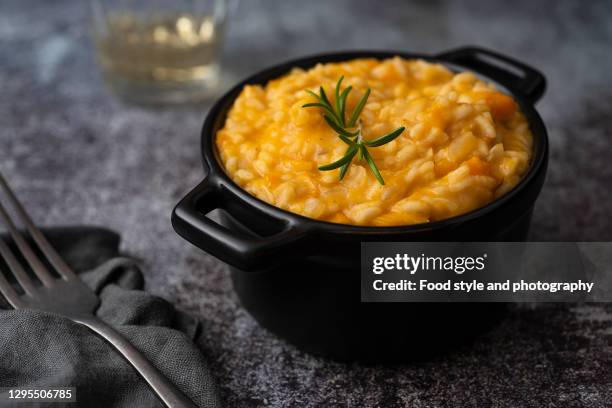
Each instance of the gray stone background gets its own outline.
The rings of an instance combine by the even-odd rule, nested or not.
[[[574,407],[608,407],[612,405],[612,307],[608,305],[545,305],[517,307],[510,317],[483,338],[454,354],[423,363],[388,367],[339,364],[306,355],[260,328],[238,303],[224,265],[180,239],[173,231],[168,217],[175,202],[202,178],[198,145],[200,127],[209,104],[186,108],[149,109],[124,104],[106,93],[96,65],[89,32],[87,1],[2,0],[0,6],[0,166],[40,224],[101,224],[123,234],[123,249],[144,261],[148,290],[161,295],[201,319],[205,329],[199,344],[212,363],[227,406],[251,406]],[[236,79],[284,59],[327,50],[373,48],[436,52],[466,44],[486,46],[519,58],[542,70],[548,77],[549,89],[538,107],[549,129],[552,146],[550,172],[535,211],[532,238],[536,240],[611,240],[612,174],[611,154],[612,140],[612,1],[332,1],[244,0],[232,19],[225,51],[225,74]]]

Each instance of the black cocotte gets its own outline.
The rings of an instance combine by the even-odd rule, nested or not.
[[[395,51],[364,51],[333,53],[292,60],[255,74],[230,90],[212,107],[203,126],[201,144],[206,178],[176,206],[172,216],[173,227],[184,238],[230,265],[233,285],[243,305],[262,326],[305,351],[347,361],[398,361],[423,358],[452,348],[472,338],[499,320],[505,310],[503,304],[459,303],[362,303],[360,299],[360,243],[370,241],[526,241],[533,207],[544,181],[548,158],[548,141],[546,129],[534,106],[545,90],[545,78],[537,71],[523,63],[491,51],[473,47],[466,47],[431,56]],[[294,67],[309,68],[317,64],[369,57],[383,59],[395,56],[421,59],[445,65],[452,70],[470,70],[514,96],[528,122],[534,137],[534,151],[528,172],[513,190],[482,208],[456,217],[419,225],[384,227],[369,227],[329,223],[311,219],[279,209],[252,196],[231,180],[222,167],[215,145],[215,134],[223,125],[228,111],[245,84],[263,84],[288,72]],[[221,210],[221,225],[205,216],[216,208]]]

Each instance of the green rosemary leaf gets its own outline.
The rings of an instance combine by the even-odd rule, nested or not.
[[[318,167],[319,170],[323,171],[327,171],[335,169],[340,167],[350,162],[354,156],[357,150],[357,146],[351,146],[347,151],[346,155],[344,156],[340,159],[332,163]]]
[[[342,135],[349,137],[353,137],[357,135],[359,133],[357,132],[350,132],[343,128],[338,124],[336,119],[329,116],[330,115],[324,114],[324,118],[330,127],[339,134]]]
[[[301,106],[304,107],[318,107],[323,109],[329,113],[330,115],[334,115],[333,117],[335,117],[335,113],[327,106],[325,104],[317,102],[318,103],[308,103]]]
[[[383,185],[385,184],[384,180],[377,167],[373,159],[370,155],[365,146],[366,145],[361,145],[361,149],[366,160],[372,172],[380,184]]]
[[[336,110],[338,114],[340,125],[344,127],[345,125],[344,121],[344,117],[341,113],[340,96],[340,92],[341,84],[345,76],[341,76],[338,81],[336,85],[335,92],[335,96]]]
[[[344,127],[346,127],[345,116],[346,104],[346,100],[348,96],[348,95],[352,89],[352,86],[348,86],[342,93],[339,97],[339,105],[338,110],[339,116],[342,120],[342,123]]]
[[[350,138],[343,135],[338,135],[341,140],[346,144],[350,146],[355,144],[355,142],[351,139]]]
[[[348,127],[350,128],[354,127],[366,103],[371,91],[370,88],[368,88],[356,106],[350,119],[348,123]]]
[[[312,91],[308,90],[307,91],[307,92],[323,105],[331,112],[333,112],[334,116],[336,115],[334,108],[332,106],[326,96],[325,98],[324,98]]]
[[[323,87],[321,85],[320,90],[320,99],[326,104],[333,110],[332,106],[325,92]]]
[[[306,89],[306,92],[311,96],[321,103],[323,105],[324,105],[323,101],[320,96],[313,92],[309,89]]]
[[[328,98],[323,87],[321,85],[320,90],[320,97],[319,97],[323,104],[325,104],[328,108],[328,110],[333,118],[334,118],[339,127],[344,127],[337,112],[336,112]]]
[[[373,140],[369,141],[364,141],[364,144],[370,147],[378,147],[390,142],[399,136],[405,129],[404,127],[401,127],[385,135]]]
[[[354,158],[355,153],[354,152],[351,158],[348,162],[341,166],[339,175],[339,179],[342,180],[345,176],[351,163],[353,156]],[[347,154],[351,148],[351,146],[349,146],[346,151]]]

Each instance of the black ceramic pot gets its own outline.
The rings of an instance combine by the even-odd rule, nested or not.
[[[505,308],[501,304],[376,303],[360,303],[360,242],[368,241],[526,241],[533,206],[544,182],[548,157],[548,141],[545,127],[533,104],[544,94],[545,78],[530,66],[501,55],[481,48],[467,47],[433,56],[401,52],[342,52],[297,59],[265,70],[243,81],[223,96],[209,112],[202,131],[202,151],[207,177],[177,205],[172,216],[173,227],[184,238],[230,265],[234,287],[243,305],[262,326],[306,351],[343,360],[392,361],[421,358],[450,349],[472,338],[499,320]],[[335,224],[314,220],[279,209],[250,195],[228,177],[220,164],[214,141],[216,131],[223,126],[227,112],[245,84],[263,84],[286,73],[294,67],[308,68],[317,64],[365,57],[388,58],[398,55],[405,58],[418,58],[443,64],[454,70],[471,70],[513,95],[528,120],[534,136],[534,155],[526,176],[512,191],[486,206],[461,216],[420,225],[389,227],[369,227]],[[222,210],[222,224],[218,224],[205,215],[216,208]]]

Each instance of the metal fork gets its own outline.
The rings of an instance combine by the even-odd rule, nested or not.
[[[0,272],[0,292],[15,309],[34,309],[52,312],[68,318],[87,327],[108,341],[134,368],[149,385],[167,407],[197,407],[140,352],[116,330],[98,318],[94,314],[100,303],[98,296],[82,281],[53,248],[32,221],[0,173],[0,190],[4,191],[8,201],[42,254],[46,257],[49,263],[62,278],[57,278],[52,275],[17,228],[4,206],[0,202],[0,219],[5,225],[17,247],[40,282],[39,285],[26,271],[4,240],[0,237],[0,255],[23,290],[23,294],[18,293],[9,282],[7,278]]]

